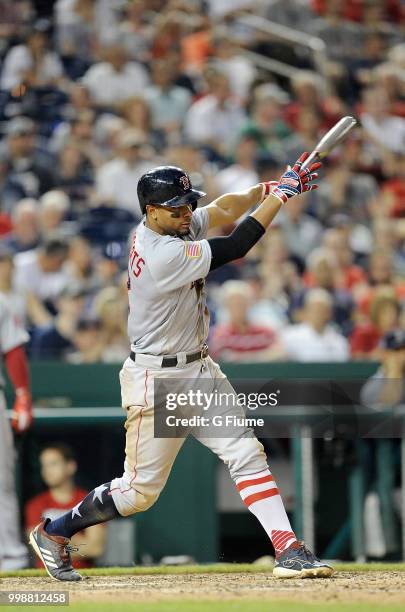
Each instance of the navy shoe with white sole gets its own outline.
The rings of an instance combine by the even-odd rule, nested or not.
[[[303,542],[296,541],[292,544],[276,558],[273,570],[273,575],[278,578],[326,578],[331,576],[335,570],[332,567],[321,561],[307,548]]]

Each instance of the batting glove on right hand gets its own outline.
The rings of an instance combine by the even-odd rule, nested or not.
[[[302,165],[309,155],[309,152],[304,152],[296,162],[292,168],[288,167],[272,191],[272,195],[278,197],[283,204],[290,198],[310,190],[316,189],[319,186],[315,184],[310,184],[310,182],[318,177],[318,173],[314,172],[316,170],[322,165],[319,161],[312,164],[307,168],[301,170]]]
[[[12,412],[12,419],[11,424],[15,432],[19,434],[24,433],[31,425],[33,420],[31,392],[25,388],[20,388],[16,390],[16,397]]]

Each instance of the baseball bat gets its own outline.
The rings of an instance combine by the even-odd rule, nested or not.
[[[302,170],[314,162],[322,160],[325,157],[339,144],[340,144],[349,132],[357,123],[356,119],[351,116],[346,116],[341,119],[323,136],[309,156],[302,165]]]

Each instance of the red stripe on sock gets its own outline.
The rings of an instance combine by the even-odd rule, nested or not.
[[[268,498],[279,494],[279,492],[277,488],[272,488],[274,489],[271,489],[256,493],[248,496],[243,500],[244,504],[248,507],[252,504],[260,500]]]
[[[236,485],[236,487],[239,492],[248,487],[264,483],[273,481],[274,480],[272,475],[267,475],[265,476],[260,478],[247,480],[240,482]]]
[[[287,541],[293,537],[294,537],[294,534],[290,533],[287,534],[283,536],[278,536],[278,538],[274,539],[273,540],[273,544],[276,549],[282,550]]]
[[[286,544],[292,539],[297,540],[295,535],[292,531],[274,530],[271,533],[271,538],[275,551],[279,553],[286,549]]]

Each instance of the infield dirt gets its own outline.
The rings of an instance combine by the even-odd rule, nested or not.
[[[274,578],[270,573],[204,574],[160,575],[91,576],[76,584],[69,583],[70,603],[89,602],[147,601],[152,602],[191,600],[214,600],[257,599],[268,601],[276,599],[310,603],[330,602],[339,603],[369,602],[373,604],[405,604],[405,573],[396,571],[364,572],[338,571],[331,579],[307,580],[291,579],[282,581]],[[58,591],[65,590],[66,586],[49,578],[35,577],[17,577],[0,579],[1,590],[29,590]]]

